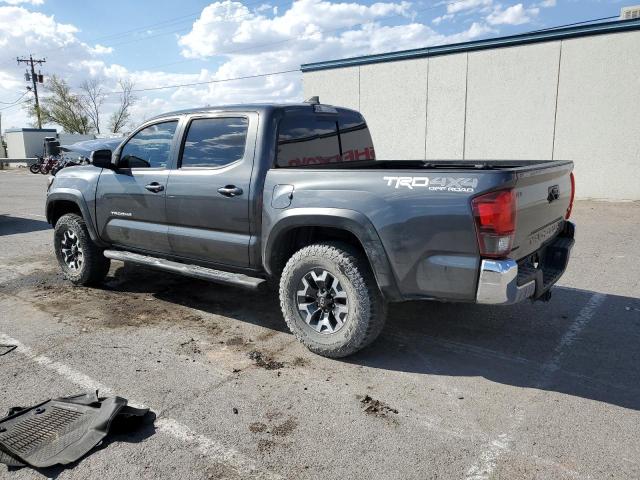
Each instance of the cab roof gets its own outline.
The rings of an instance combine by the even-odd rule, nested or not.
[[[154,120],[166,117],[199,113],[239,111],[245,112],[248,111],[254,111],[263,114],[272,113],[279,110],[290,110],[306,108],[313,109],[314,104],[301,102],[299,103],[262,103],[236,104],[213,106],[199,107],[168,112],[150,118],[149,120]],[[341,110],[352,110],[346,108],[323,104],[319,104],[329,107],[332,107]]]

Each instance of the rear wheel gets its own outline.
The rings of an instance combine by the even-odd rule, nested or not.
[[[110,266],[110,260],[104,257],[102,250],[94,244],[89,235],[84,219],[76,214],[65,214],[56,222],[54,233],[54,247],[58,262],[66,278],[76,285],[91,285],[101,282],[107,274]]]
[[[284,269],[280,283],[280,301],[283,314],[290,329],[299,340],[312,351],[323,356],[337,358],[351,355],[374,341],[383,329],[386,313],[386,306],[367,261],[363,254],[348,244],[337,242],[325,242],[305,247],[292,256]]]
[[[30,173],[36,174],[40,172],[40,164],[38,163],[34,163],[29,166]]]

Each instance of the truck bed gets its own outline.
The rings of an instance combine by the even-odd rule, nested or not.
[[[280,215],[294,215],[297,208],[309,212],[315,209],[346,209],[363,214],[379,236],[390,261],[397,282],[404,298],[435,298],[472,301],[476,293],[479,265],[483,257],[479,249],[476,225],[472,209],[472,200],[489,192],[512,189],[516,199],[516,226],[511,251],[504,257],[522,262],[556,237],[563,228],[571,194],[570,174],[574,164],[568,161],[455,161],[378,160],[324,164],[272,169],[268,171],[265,184],[263,231],[267,231]],[[292,186],[290,205],[285,209],[271,208],[278,185]]]

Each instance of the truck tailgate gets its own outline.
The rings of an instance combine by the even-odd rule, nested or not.
[[[520,259],[534,252],[557,235],[563,227],[566,213],[571,201],[572,189],[571,173],[574,165],[570,162],[564,164],[545,167],[540,165],[518,172],[515,189],[517,204],[516,229],[512,252],[510,256],[516,260]]]

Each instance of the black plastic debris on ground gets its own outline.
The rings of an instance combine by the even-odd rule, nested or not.
[[[13,467],[30,466],[36,468],[44,468],[59,464],[66,465],[79,460],[106,438],[112,425],[117,420],[119,424],[129,423],[148,414],[148,409],[139,409],[128,406],[126,399],[119,397],[100,398],[96,392],[49,400],[28,408],[16,407],[10,409],[8,416],[0,420],[0,462]]]
[[[0,344],[0,356],[6,355],[7,354],[11,352],[17,348],[17,345],[14,345]]]

